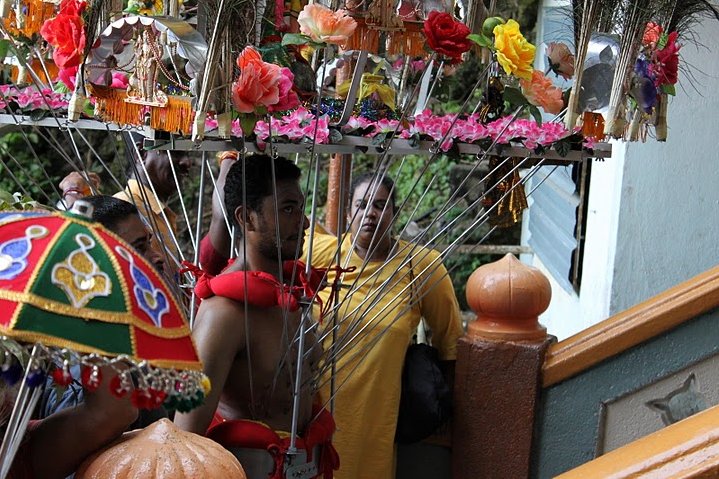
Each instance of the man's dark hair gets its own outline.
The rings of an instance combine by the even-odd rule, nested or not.
[[[96,195],[87,197],[81,199],[89,203],[93,206],[92,219],[100,223],[108,229],[114,231],[118,223],[131,215],[139,215],[138,210],[135,205],[126,201],[107,195]]]
[[[390,199],[392,203],[392,209],[396,208],[395,184],[393,179],[386,174],[382,175],[381,173],[373,172],[365,172],[353,177],[350,192],[350,201],[354,194],[357,187],[364,183],[370,182],[370,184],[375,184],[379,180],[380,184],[386,188],[390,194]]]
[[[244,179],[243,175],[243,159],[239,160],[232,165],[227,175],[224,188],[225,205],[227,213],[236,225],[234,211],[245,202],[247,207],[252,210],[258,211],[264,198],[273,195],[273,173],[272,166],[274,162],[274,177],[275,181],[290,180],[299,180],[302,171],[292,162],[286,158],[282,157],[273,158],[263,154],[257,154],[244,157]]]

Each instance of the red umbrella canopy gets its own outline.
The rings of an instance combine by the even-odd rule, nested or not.
[[[149,263],[130,246],[109,230],[81,215],[36,210],[32,211],[0,212],[0,334],[21,342],[40,343],[45,347],[62,348],[79,353],[129,357],[134,362],[174,371],[171,377],[191,380],[195,387],[163,381],[169,396],[178,389],[186,393],[202,392],[202,365],[199,360],[181,307],[165,282]],[[184,371],[179,377],[176,370]]]

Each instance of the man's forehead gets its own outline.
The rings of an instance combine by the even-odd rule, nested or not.
[[[281,180],[277,182],[276,194],[279,201],[283,201],[281,200],[304,202],[304,196],[297,180]]]

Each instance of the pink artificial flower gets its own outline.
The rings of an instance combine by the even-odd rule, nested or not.
[[[458,123],[455,127],[457,138],[461,141],[469,143],[472,143],[488,137],[487,127],[479,120],[479,115],[476,114],[471,116],[464,121],[458,121]]]
[[[344,10],[339,10],[335,12],[328,8],[320,4],[307,4],[299,14],[297,20],[300,26],[300,31],[311,38],[315,42],[323,43],[344,44],[354,32],[357,26],[356,21]]]
[[[415,60],[410,63],[410,65],[411,69],[415,72],[420,72],[424,70],[426,66],[426,62],[425,61],[420,59],[421,60]]]
[[[363,129],[373,125],[373,122],[361,116],[351,116],[346,124],[342,126],[342,131],[347,132]]]
[[[593,137],[585,137],[583,141],[583,144],[584,148],[591,149],[595,148],[596,143],[596,139]]]
[[[48,108],[51,110],[55,110],[66,109],[68,105],[68,101],[63,94],[55,92],[48,88],[44,88],[41,93],[45,98],[43,108]]]
[[[562,90],[554,86],[551,80],[546,77],[541,71],[534,70],[530,81],[521,79],[520,84],[527,100],[532,104],[543,108],[547,113],[554,114],[560,113],[564,106]]]
[[[57,80],[61,81],[69,90],[73,91],[75,88],[75,81],[78,69],[78,66],[67,68],[59,68],[58,73]]]
[[[205,130],[206,132],[211,131],[217,128],[218,126],[218,122],[215,116],[208,116],[205,120]]]
[[[242,137],[243,135],[240,122],[239,119],[235,119],[232,123],[232,135],[238,137]]]
[[[111,88],[122,89],[126,89],[129,82],[128,77],[126,74],[119,72],[112,72],[112,79]]]
[[[294,83],[294,76],[291,70],[286,67],[281,67],[281,75],[279,79],[279,100],[276,104],[268,106],[268,111],[273,112],[290,110],[296,107],[300,104],[299,98],[297,94],[293,89]]]
[[[8,84],[3,84],[5,85],[0,85],[0,93],[2,93],[2,96],[7,97],[13,96],[17,94],[18,92],[14,85]]]
[[[400,125],[398,128],[399,122],[398,120],[380,119],[375,124],[375,133],[391,133],[396,131],[401,133],[402,129]]]
[[[34,110],[39,108],[45,105],[42,95],[38,90],[31,86],[32,87],[27,87],[20,91],[15,98],[15,101],[21,109],[25,109]]]

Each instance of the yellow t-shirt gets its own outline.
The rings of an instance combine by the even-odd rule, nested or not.
[[[422,316],[432,331],[432,342],[443,360],[455,360],[457,339],[463,334],[458,303],[449,277],[436,251],[402,241],[396,246],[397,256],[386,261],[370,262],[363,267],[363,260],[351,251],[351,240],[348,234],[342,243],[343,266],[356,266],[355,271],[343,274],[341,291],[337,316],[337,341],[334,350],[340,352],[336,363],[334,413],[337,430],[332,440],[340,456],[340,468],[334,476],[339,479],[395,479],[395,455],[394,440],[400,396],[402,366],[407,348]],[[336,263],[337,237],[314,232],[312,263],[314,267],[326,267]],[[332,313],[324,318],[322,327],[327,336],[323,344],[326,354],[332,346],[331,328],[334,323]],[[328,378],[321,380],[321,396],[326,402],[329,398],[330,386]],[[331,287],[319,293],[324,302],[328,301]],[[413,287],[409,287],[411,276],[415,278]],[[330,274],[327,280],[332,281],[335,275]],[[412,257],[410,267],[407,257]]]

